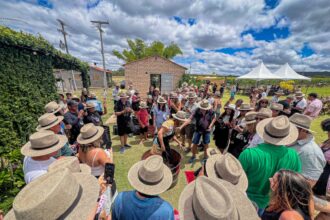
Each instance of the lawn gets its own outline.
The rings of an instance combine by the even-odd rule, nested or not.
[[[112,136],[113,144],[114,158],[114,162],[116,165],[115,177],[117,182],[118,190],[120,191],[131,190],[132,188],[129,183],[127,179],[127,174],[130,167],[141,159],[142,154],[146,151],[150,149],[152,143],[151,140],[147,142],[143,145],[139,145],[139,137],[130,137],[128,143],[133,146],[131,149],[127,150],[124,154],[120,154],[119,151],[120,144],[118,136]],[[192,153],[186,154],[182,153],[183,157],[182,165],[178,183],[175,187],[168,191],[162,194],[161,197],[168,201],[176,208],[178,207],[178,200],[181,193],[186,183],[183,171],[186,170],[195,170],[202,165],[199,160],[193,165],[187,163],[188,160]],[[317,143],[320,143],[326,139],[326,134],[321,130],[320,126],[320,122],[330,116],[322,116],[317,119],[313,122],[312,129],[317,132],[315,135]],[[109,99],[111,98],[111,94],[109,94],[107,100],[108,114],[103,117],[103,120],[106,121],[110,116],[113,112],[113,101]],[[92,92],[96,93],[100,100],[102,100],[102,89],[91,89]],[[240,98],[247,102],[249,101],[248,96],[237,95],[236,98]],[[324,87],[322,93],[325,94],[330,95],[329,88]],[[225,93],[224,101],[228,100],[229,94]],[[313,88],[309,88],[308,91],[309,92],[315,91]],[[123,78],[114,78],[115,81],[119,81]],[[210,145],[211,147],[215,147],[213,140]],[[174,148],[178,149],[177,148],[176,144],[174,144]],[[200,153],[199,157],[202,157],[202,153]],[[112,126],[111,131],[112,133]]]

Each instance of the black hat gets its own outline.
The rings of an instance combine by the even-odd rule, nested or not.
[[[321,126],[323,131],[330,131],[330,118],[329,118],[327,119],[326,119],[321,122]]]

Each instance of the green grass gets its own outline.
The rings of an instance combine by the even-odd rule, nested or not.
[[[140,160],[144,152],[150,149],[151,145],[151,140],[145,143],[145,145],[139,145],[139,137],[131,137],[127,140],[133,147],[125,152],[123,155],[119,153],[120,142],[118,136],[112,136],[113,144],[114,158],[114,162],[116,166],[115,176],[119,192],[120,191],[131,190],[132,188],[129,183],[127,179],[128,170],[132,165]],[[161,197],[168,201],[176,208],[178,207],[178,201],[180,194],[185,186],[186,183],[183,171],[186,170],[195,170],[201,166],[199,160],[193,165],[186,163],[191,155],[191,153],[187,154],[182,154],[183,158],[181,170],[178,183],[175,187],[168,191],[162,194]],[[320,126],[320,122],[330,116],[322,116],[317,119],[313,121],[312,129],[318,133],[315,134],[316,142],[320,143],[326,139],[326,134],[322,131]],[[103,117],[104,121],[113,113],[113,102],[114,101],[110,100],[111,95],[109,93],[107,103],[109,113]],[[102,89],[95,89],[91,92],[95,92],[101,100],[102,94]],[[237,95],[236,99],[240,98],[247,102],[250,100],[247,96]],[[223,98],[224,102],[228,100],[229,96],[228,91]],[[212,139],[210,146],[215,147],[213,140]],[[315,88],[311,89],[310,87],[308,91],[315,91]],[[197,156],[202,157],[202,152]],[[174,144],[174,148],[178,149],[177,148],[176,144]],[[323,88],[316,88],[317,89],[325,89]],[[111,131],[113,130],[111,126]]]

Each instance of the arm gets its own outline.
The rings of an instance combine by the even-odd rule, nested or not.
[[[103,149],[99,150],[98,155],[97,154],[98,158],[97,160],[99,164],[105,167],[105,164],[108,163],[113,163],[112,159],[108,157],[104,150]]]
[[[214,117],[211,122],[211,123],[208,128],[208,130],[211,130],[215,123],[217,119],[215,118],[217,117]]]
[[[142,122],[140,118],[138,113],[135,113],[135,115],[138,120],[138,122],[141,128],[144,128],[145,127]]]
[[[162,126],[158,132],[158,137],[160,145],[162,151],[166,151],[166,150],[163,139],[163,134],[164,134],[169,131],[168,130],[167,128]]]
[[[186,126],[191,123],[191,118],[188,119],[188,120],[183,123],[180,127],[177,128],[180,130],[181,130]]]
[[[292,210],[288,210],[283,212],[282,213],[279,219],[280,220],[304,220],[304,218],[296,211]]]
[[[314,201],[315,209],[321,212],[330,213],[330,203],[327,201],[323,199],[319,198],[315,196],[313,196]]]

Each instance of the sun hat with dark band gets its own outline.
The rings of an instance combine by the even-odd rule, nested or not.
[[[254,109],[250,106],[251,105],[247,103],[243,103],[243,105],[242,103],[240,107],[238,107],[238,110],[243,111],[249,111]]]
[[[48,167],[48,171],[51,172],[55,171],[59,169],[63,169],[67,168],[68,169],[73,173],[77,173],[81,172],[84,173],[91,174],[91,167],[86,164],[79,163],[79,161],[77,157],[73,156],[67,156],[58,159],[54,162]]]
[[[290,122],[294,124],[297,127],[305,130],[311,132],[315,132],[310,129],[312,121],[312,118],[306,115],[304,115],[299,113],[295,113],[289,118]]]
[[[173,114],[172,115],[173,118],[178,120],[181,121],[186,121],[187,119],[187,113],[183,111],[178,111],[177,113]]]
[[[240,190],[244,192],[247,190],[248,186],[248,180],[246,175],[240,163],[232,154],[228,153],[223,155],[221,154],[214,155],[208,158],[206,162],[206,172],[210,178],[219,178],[227,181],[231,183]]]
[[[54,101],[50,101],[52,102],[47,103],[44,108],[45,110],[45,112],[50,113],[54,113],[54,114],[61,110],[61,106]]]
[[[200,176],[194,181],[187,185],[182,192],[179,199],[179,206],[180,220],[220,220],[255,220],[259,219],[256,210],[244,192],[241,191],[228,182],[220,179],[214,179],[203,176]]]
[[[268,108],[262,108],[257,112],[257,116],[255,117],[260,118],[271,118],[272,116],[272,111]]]
[[[38,124],[39,124],[36,129],[38,131],[45,130],[49,129],[63,121],[64,117],[62,116],[56,116],[52,113],[45,113],[45,114],[39,117],[38,120]]]
[[[25,186],[17,195],[14,200],[12,209],[5,217],[6,220],[36,219],[40,220],[61,219],[87,219],[94,210],[99,193],[99,185],[97,179],[93,176],[89,174],[79,173],[72,173],[67,169],[63,169],[47,173]]]
[[[96,126],[92,123],[87,123],[89,124],[86,124],[81,128],[80,133],[77,138],[77,142],[80,144],[87,144],[92,143],[102,137],[102,136],[104,132],[104,128],[100,126]]]
[[[166,191],[171,186],[172,182],[172,174],[170,170],[163,162],[163,158],[157,155],[153,155],[144,160],[138,162],[131,167],[128,173],[128,179],[133,188],[142,193],[148,195],[158,195]]]
[[[277,95],[284,95],[284,94],[283,90],[278,90],[278,91],[274,93]]]
[[[161,96],[159,96],[157,100],[157,103],[161,104],[165,104],[168,102]]]
[[[148,106],[146,102],[140,102],[139,108],[144,109],[148,108]]]
[[[283,105],[279,103],[273,103],[270,105],[270,109],[272,110],[279,111],[283,111]]]
[[[230,104],[226,106],[225,105],[224,109],[230,109],[234,111],[235,111],[236,106],[234,105],[236,104]]]
[[[208,110],[212,108],[212,107],[209,102],[209,101],[205,99],[203,100],[202,101],[198,103],[198,108],[202,109],[203,110]]]
[[[293,143],[297,140],[298,136],[298,131],[296,127],[293,123],[291,123],[287,117],[288,116],[277,116],[279,117],[265,119],[259,122],[256,128],[257,134],[266,142],[275,145],[279,146],[284,145],[289,145]]]
[[[249,112],[245,115],[245,116],[242,122],[243,123],[247,124],[251,124],[256,123],[256,120],[257,112],[253,111]]]
[[[21,149],[21,153],[26,156],[34,157],[47,155],[57,151],[63,147],[67,142],[68,140],[66,136],[64,135],[60,135],[56,134],[55,135],[53,131],[43,130],[45,131],[39,131],[33,134],[29,137],[29,142],[26,143]]]

